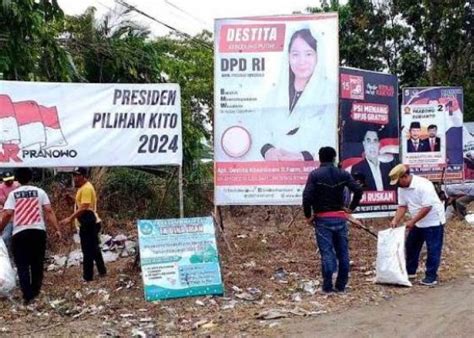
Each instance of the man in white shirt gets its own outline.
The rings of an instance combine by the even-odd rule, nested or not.
[[[55,228],[57,236],[61,238],[56,217],[51,207],[51,204],[47,195],[44,190],[28,184],[32,177],[32,171],[28,168],[19,168],[16,173],[16,177],[21,186],[9,193],[4,206],[4,210],[0,224],[0,231],[13,219],[13,230],[12,245],[13,257],[17,268],[20,287],[22,291],[25,304],[26,305],[39,295],[42,284],[44,259],[45,255],[46,241],[46,229],[45,220]]]
[[[427,256],[425,277],[420,283],[424,285],[433,286],[437,284],[437,272],[440,264],[444,232],[444,225],[446,221],[444,207],[438,196],[432,183],[424,177],[411,175],[408,166],[400,164],[393,168],[389,174],[392,185],[398,184],[398,207],[395,216],[391,222],[391,226],[395,227],[399,225],[407,211],[408,211],[412,218],[405,222],[406,226],[409,231],[406,243],[406,252],[407,260],[406,264],[409,277],[415,277],[418,266],[419,258],[422,247],[425,242],[427,247]]]

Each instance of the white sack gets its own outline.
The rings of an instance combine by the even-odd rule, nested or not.
[[[383,230],[378,232],[377,254],[376,265],[376,283],[393,284],[408,286],[412,286],[411,282],[409,281],[406,269],[405,250],[405,226],[392,229]]]
[[[2,238],[0,236],[0,295],[9,296],[11,292],[15,287],[16,283],[15,275],[16,275],[14,270],[11,264],[7,248]]]

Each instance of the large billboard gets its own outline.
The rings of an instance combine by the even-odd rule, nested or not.
[[[182,159],[181,116],[180,87],[176,84],[94,84],[0,81],[0,167],[63,167],[86,166],[173,165],[181,165]]]
[[[240,18],[234,19],[220,19],[215,21],[215,126],[214,142],[215,158],[215,204],[220,205],[294,205],[301,204],[301,195],[308,173],[318,165],[318,149],[323,146],[337,147],[338,77],[338,18],[336,12],[311,15]]]
[[[362,183],[364,191],[360,205],[355,212],[361,217],[367,217],[386,216],[396,210],[397,204],[397,192],[394,186],[389,185],[389,172],[399,161],[398,86],[397,77],[393,75],[351,68],[340,67],[340,128],[341,132],[340,145],[340,155],[342,168],[350,172],[354,178]]]
[[[407,106],[421,106],[431,105],[444,110],[444,129],[442,137],[438,131],[437,136],[441,141],[445,139],[445,146],[446,166],[437,165],[411,166],[412,172],[418,175],[426,177],[434,181],[440,181],[453,182],[463,180],[463,91],[462,87],[415,87],[411,88],[403,88],[402,93],[402,105]],[[435,120],[428,125],[420,126],[420,139],[426,140],[430,137],[430,133],[428,129],[429,125],[436,125]],[[410,134],[410,125],[402,125],[402,132]],[[409,113],[403,110],[402,114]]]

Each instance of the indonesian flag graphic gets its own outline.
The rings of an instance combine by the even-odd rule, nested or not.
[[[68,145],[61,128],[57,108],[43,106],[32,100],[16,102],[12,102],[11,98],[7,95],[0,95],[0,144],[19,144],[19,148],[40,149],[45,149],[55,147],[62,147]]]
[[[0,95],[0,143],[19,143],[20,139],[19,129],[18,124],[16,118],[14,106],[9,96],[5,95]]]
[[[46,135],[46,144],[43,148],[45,149],[53,147],[65,146],[67,143],[62,132],[61,127],[59,122],[58,113],[56,107],[46,107],[39,104],[39,108]]]
[[[46,145],[46,136],[45,129],[38,104],[34,101],[23,101],[14,103],[16,118],[18,123],[21,139],[21,148],[39,148]]]

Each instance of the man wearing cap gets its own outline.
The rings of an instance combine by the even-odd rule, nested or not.
[[[3,212],[4,205],[10,192],[14,190],[20,186],[20,185],[15,179],[13,172],[9,171],[5,171],[2,176],[3,181],[0,185],[0,210]],[[6,226],[2,234],[2,237],[9,251],[11,250],[11,240],[13,228],[13,223],[11,222],[6,225]]]
[[[317,244],[321,255],[321,262],[323,281],[322,289],[326,294],[334,291],[344,292],[348,281],[349,273],[349,258],[347,216],[346,211],[350,212],[357,207],[362,197],[363,192],[362,188],[349,173],[335,166],[336,150],[330,147],[322,147],[319,152],[320,167],[309,174],[303,193],[303,202],[304,214],[308,223],[314,226]],[[354,194],[348,211],[344,206],[345,186]],[[332,277],[336,270],[338,274],[334,287]]]
[[[81,241],[81,247],[83,254],[83,279],[86,281],[92,281],[94,272],[94,261],[100,276],[106,275],[106,269],[102,254],[100,247],[99,235],[101,227],[101,221],[97,213],[97,198],[95,190],[92,184],[87,180],[87,168],[79,167],[74,169],[73,176],[75,186],[78,188],[75,199],[75,212],[71,215],[61,221],[61,225],[70,223],[75,219],[79,226],[79,233]]]
[[[32,171],[28,168],[18,168],[16,176],[21,186],[16,189],[9,194],[4,206],[4,210],[0,224],[0,231],[13,219],[13,228],[12,247],[13,257],[17,268],[20,287],[22,292],[25,304],[27,304],[39,295],[42,284],[46,243],[46,222],[56,230],[56,235],[61,239],[61,234],[58,227],[57,220],[48,197],[44,190],[29,184],[32,177]]]
[[[410,174],[408,166],[400,164],[393,168],[389,174],[392,185],[398,184],[398,208],[390,226],[395,227],[399,226],[408,210],[412,218],[404,223],[409,231],[406,242],[406,256],[407,260],[406,265],[408,274],[410,278],[415,278],[418,266],[420,253],[423,245],[426,241],[427,250],[426,273],[420,284],[431,286],[436,286],[438,277],[437,272],[440,264],[444,233],[444,225],[446,221],[444,206],[437,194],[433,184],[428,179]]]
[[[420,139],[420,137],[421,127],[420,122],[413,121],[415,122],[411,122],[409,130],[410,137],[407,141],[407,152],[411,153],[412,152],[429,152],[430,150],[428,142],[425,140]]]

